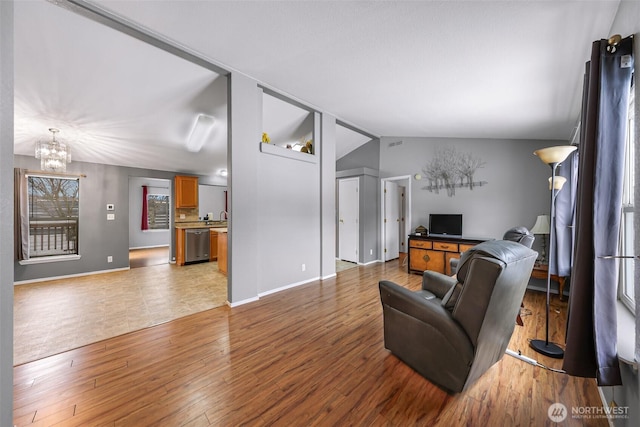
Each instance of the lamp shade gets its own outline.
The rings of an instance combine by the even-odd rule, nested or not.
[[[534,151],[534,154],[540,158],[545,164],[559,163],[565,160],[569,155],[569,154],[577,149],[577,147],[569,145],[567,146],[557,146],[549,147],[541,149]]]
[[[563,186],[566,182],[566,178],[562,176],[556,176],[554,181],[553,182],[554,189],[560,191],[563,187]],[[549,190],[551,190],[552,182],[552,177],[549,177]]]
[[[533,234],[550,234],[550,224],[548,215],[538,215],[535,223],[533,227],[530,231]]]

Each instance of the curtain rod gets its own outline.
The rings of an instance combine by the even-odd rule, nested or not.
[[[50,172],[39,170],[26,170],[25,173],[27,175],[44,177],[53,176],[57,176],[71,178],[85,178],[88,176],[84,174],[70,174],[55,172]]]

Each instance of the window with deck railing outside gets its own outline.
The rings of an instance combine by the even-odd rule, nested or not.
[[[635,173],[634,169],[635,141],[635,103],[634,88],[632,88],[628,115],[626,143],[622,215],[620,240],[621,254],[625,257],[621,259],[620,279],[618,289],[618,298],[630,309],[635,313],[634,284],[634,267],[635,263],[634,236],[634,179]]]
[[[147,197],[147,217],[149,230],[168,230],[170,222],[169,197],[168,195],[150,194]]]
[[[78,255],[79,200],[79,178],[65,178],[49,176],[28,176],[28,207],[29,229],[29,254],[30,258],[66,255]]]

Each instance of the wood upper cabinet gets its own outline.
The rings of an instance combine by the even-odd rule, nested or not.
[[[198,177],[190,176],[175,176],[175,204],[176,208],[198,208]]]

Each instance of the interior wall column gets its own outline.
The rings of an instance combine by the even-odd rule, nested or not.
[[[3,219],[0,223],[0,426],[13,426],[13,262],[14,239],[13,232],[13,182],[14,114],[13,69],[14,65],[13,50],[13,0],[2,0],[0,4],[0,215]]]
[[[335,216],[336,204],[336,118],[328,114],[324,113],[320,115],[320,128],[321,142],[319,145],[321,168],[320,167],[321,203],[321,278],[324,279],[335,276],[336,272],[336,220]]]
[[[233,72],[229,75],[228,164],[229,173],[228,178],[230,214],[229,221],[228,261],[229,266],[228,279],[228,300],[232,306],[257,299],[258,291],[258,279],[257,274],[258,254],[257,235],[258,211],[256,207],[258,180],[258,163],[261,113],[260,102],[262,91],[257,87],[257,82],[241,74]]]

